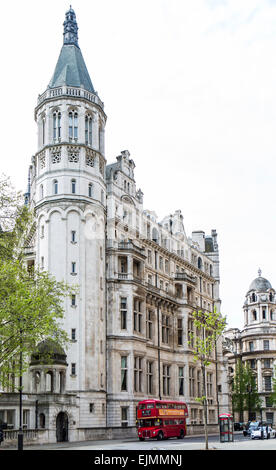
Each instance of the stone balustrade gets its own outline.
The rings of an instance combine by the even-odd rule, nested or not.
[[[63,86],[61,87],[53,88],[49,88],[42,94],[38,96],[38,106],[40,106],[45,100],[50,99],[61,97],[70,97],[83,98],[90,102],[94,103],[104,109],[104,103],[100,99],[98,95],[93,93],[89,92],[82,88],[74,87]]]

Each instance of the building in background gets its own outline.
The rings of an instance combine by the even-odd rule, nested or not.
[[[244,314],[244,328],[241,330],[233,328],[225,332],[225,353],[228,358],[228,367],[230,399],[231,404],[231,386],[235,373],[237,361],[240,359],[243,363],[248,363],[255,377],[258,393],[262,402],[262,406],[260,410],[250,412],[247,410],[244,414],[245,421],[255,419],[263,420],[269,423],[275,423],[276,419],[276,408],[272,406],[271,399],[273,380],[275,375],[276,355],[276,302],[275,291],[268,280],[261,276],[261,272],[259,269],[257,278],[252,281],[247,292],[243,308]],[[239,421],[238,412],[235,420]]]
[[[32,159],[26,203],[36,211],[36,228],[26,252],[26,263],[50,272],[58,279],[79,287],[79,293],[66,300],[64,327],[71,338],[70,348],[65,352],[47,340],[41,344],[39,353],[30,359],[30,372],[24,376],[24,427],[31,429],[40,429],[41,440],[49,442],[86,439],[107,435],[107,430],[129,428],[135,431],[137,406],[139,401],[148,398],[159,398],[186,401],[189,409],[189,425],[203,424],[203,410],[196,398],[202,395],[202,378],[200,365],[194,362],[189,336],[194,329],[191,313],[197,308],[205,311],[220,310],[219,283],[219,255],[216,230],[207,236],[203,231],[194,231],[189,239],[186,235],[181,211],[177,210],[159,222],[154,212],[143,209],[143,192],[136,188],[134,173],[135,164],[127,150],[122,151],[114,163],[107,164],[104,147],[106,116],[103,103],[95,91],[78,44],[78,28],[74,11],[70,7],[64,23],[64,41],[53,76],[45,92],[39,95],[35,115],[38,131],[38,149]],[[206,373],[209,424],[216,424],[218,412],[228,411],[228,392],[222,344],[219,340]],[[10,391],[0,397],[0,417],[11,428],[18,428],[18,396]],[[41,355],[50,348],[53,358],[50,365],[41,363]]]

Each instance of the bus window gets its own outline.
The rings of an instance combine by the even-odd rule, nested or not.
[[[139,427],[148,427],[161,426],[162,424],[161,420],[157,419],[140,419],[142,420],[138,420],[138,423]]]
[[[140,406],[139,404],[139,409],[146,409],[146,405],[145,404],[141,404]]]
[[[147,404],[147,409],[153,409],[154,408],[154,404]]]

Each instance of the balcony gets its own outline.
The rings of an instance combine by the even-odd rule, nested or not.
[[[119,242],[118,245],[118,250],[127,251],[133,251],[141,256],[142,256],[145,258],[146,256],[144,248],[141,248],[130,241],[126,242]]]
[[[128,273],[124,272],[126,273],[118,273],[117,276],[118,280],[121,281],[125,281],[138,283],[142,285],[144,285],[143,279],[141,277],[133,275],[132,273]]]
[[[175,281],[179,281],[191,283],[191,284],[196,285],[197,281],[198,280],[194,277],[184,272],[176,272],[174,277],[175,279]]]

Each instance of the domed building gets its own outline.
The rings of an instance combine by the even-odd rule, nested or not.
[[[238,359],[245,363],[249,364],[254,374],[258,392],[262,402],[262,408],[258,411],[247,411],[243,419],[259,419],[272,423],[276,423],[276,406],[272,407],[271,396],[273,385],[272,381],[274,374],[276,362],[276,300],[275,291],[270,282],[265,278],[261,276],[261,270],[259,269],[257,278],[252,281],[246,294],[243,307],[244,315],[244,328],[241,330],[233,328],[225,332],[225,353],[228,358],[228,365],[229,383],[231,384],[235,374],[235,370]]]

